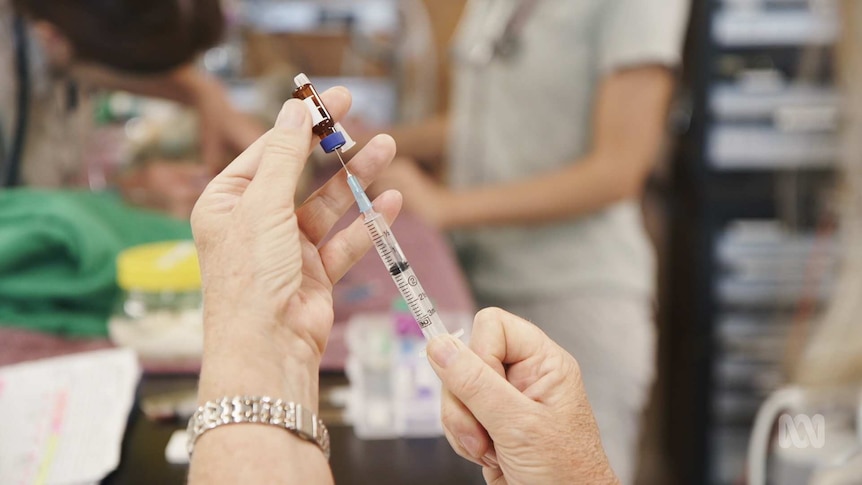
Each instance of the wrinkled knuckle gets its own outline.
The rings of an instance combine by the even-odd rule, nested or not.
[[[335,259],[352,263],[358,261],[363,256],[367,248],[363,247],[358,247],[351,241],[343,238],[335,243],[337,246],[334,251],[327,255],[333,255],[333,258],[328,260],[331,265]]]
[[[545,413],[535,412],[524,413],[523,422],[524,428],[530,430],[535,430],[547,426],[549,417],[543,414]]]
[[[452,430],[457,428],[458,419],[457,412],[453,410],[451,406],[447,406],[445,402],[441,405],[441,421],[446,428]]]
[[[266,149],[266,155],[289,160],[299,161],[305,158],[306,147],[300,145],[296,139],[290,136],[285,136],[280,134],[270,137]]]
[[[456,435],[470,430],[469,421],[462,408],[454,405],[448,405],[444,402],[441,408],[441,420],[446,428]]]
[[[318,202],[327,213],[326,215],[339,216],[339,211],[341,204],[339,199],[334,195],[327,190],[323,190],[318,193],[316,199]]]
[[[554,362],[554,368],[564,369],[565,374],[577,379],[580,380],[582,376],[581,366],[575,356],[574,356],[558,345],[549,340],[545,344],[553,348],[545,350],[546,354],[550,354]]]
[[[471,401],[475,398],[484,394],[488,389],[488,384],[485,373],[482,368],[476,367],[465,373],[463,378],[459,384],[458,395],[464,396],[464,401]]]
[[[547,418],[537,413],[524,413],[517,421],[513,420],[514,425],[505,427],[502,431],[507,434],[507,441],[514,447],[532,446],[535,442],[537,438],[542,438],[554,432],[554,428],[548,426],[548,422]]]

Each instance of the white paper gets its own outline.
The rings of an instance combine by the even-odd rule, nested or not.
[[[97,482],[119,465],[122,440],[141,371],[136,355],[130,349],[111,349],[37,361],[0,368],[0,484],[76,484]]]

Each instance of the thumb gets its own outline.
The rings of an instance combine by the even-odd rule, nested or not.
[[[513,412],[520,412],[532,402],[459,340],[449,335],[441,335],[430,340],[426,350],[432,367],[446,388],[466,406],[480,423],[491,433],[505,424],[510,419]]]
[[[292,207],[298,180],[308,157],[308,148],[312,134],[310,117],[307,106],[299,100],[291,99],[284,104],[274,127],[268,134],[262,151],[260,163],[247,191],[249,196],[262,199],[266,205],[274,204],[278,207]]]

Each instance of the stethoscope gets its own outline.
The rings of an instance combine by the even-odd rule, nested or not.
[[[17,86],[15,128],[12,133],[11,144],[7,153],[5,143],[0,144],[3,149],[4,160],[0,172],[0,187],[14,187],[20,184],[20,173],[26,136],[30,108],[31,88],[29,66],[29,48],[25,22],[22,16],[16,14],[13,19],[13,28],[15,67]],[[0,142],[4,136],[0,132]]]
[[[489,7],[484,26],[489,32],[478,39],[472,39],[453,50],[453,58],[464,67],[475,72],[475,78],[466,86],[472,93],[467,98],[465,109],[473,113],[482,113],[488,101],[484,80],[488,73],[489,67],[496,63],[513,63],[523,47],[523,33],[525,28],[541,0],[520,0],[513,9],[504,9],[500,2],[488,2]],[[487,171],[490,160],[478,141],[480,134],[472,137],[473,143],[467,158],[477,163],[482,171]]]
[[[498,32],[485,41],[477,42],[464,52],[458,53],[457,57],[466,63],[478,66],[486,66],[497,60],[508,61],[515,58],[521,47],[523,30],[538,4],[542,0],[523,0],[508,14],[508,18],[501,23],[502,27]]]

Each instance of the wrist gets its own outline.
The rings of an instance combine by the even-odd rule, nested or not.
[[[592,466],[585,470],[578,470],[572,478],[578,483],[587,483],[609,485],[619,485],[619,480],[607,460],[603,451],[598,459],[596,465]]]
[[[579,483],[589,483],[613,485],[617,485],[620,483],[610,464],[606,453],[602,444],[598,429],[595,424],[589,424],[586,429],[591,429],[583,435],[593,437],[585,443],[576,443],[572,448],[580,450],[575,456],[580,456],[574,469],[574,474],[571,478]],[[578,426],[579,430],[584,427]]]
[[[182,99],[180,101],[184,104],[194,107],[206,101],[209,97],[213,95],[214,91],[220,89],[218,82],[192,65],[185,65],[168,74],[168,78],[170,82],[181,94]]]
[[[228,335],[205,334],[204,351],[198,395],[199,402],[235,395],[264,395],[296,402],[316,412],[318,408],[318,392],[320,356],[299,339],[266,338],[253,332],[241,332],[242,327],[236,326],[237,330]]]
[[[201,96],[201,92],[203,88],[204,75],[191,65],[187,65],[177,69],[168,76],[174,85],[182,94],[184,104],[193,105],[197,103]]]

